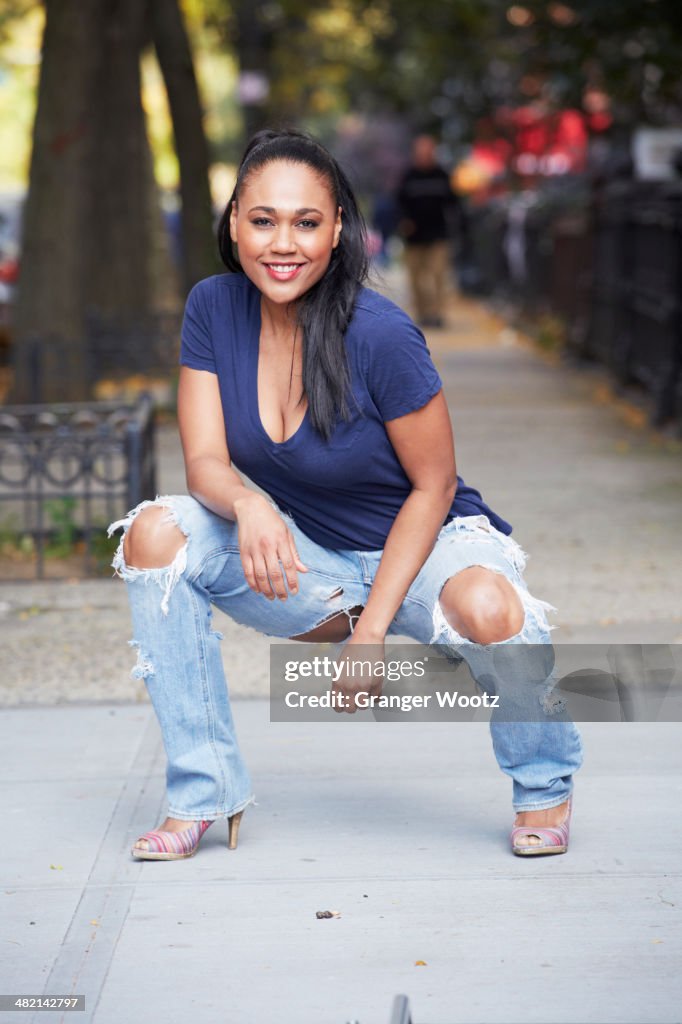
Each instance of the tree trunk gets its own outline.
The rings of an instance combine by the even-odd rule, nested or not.
[[[12,398],[17,401],[53,401],[87,399],[97,365],[92,359],[90,314],[134,323],[158,307],[159,205],[140,92],[140,53],[145,41],[148,0],[46,0],[46,26],[24,233],[21,273],[14,332],[15,374]],[[126,365],[125,338],[130,342],[130,330],[122,331],[116,357],[123,371]]]
[[[88,231],[88,211],[82,199],[88,192],[92,149],[97,125],[93,99],[100,47],[101,0],[46,0],[46,17],[37,108],[34,126],[29,189],[24,214],[21,275],[14,314],[14,400],[31,401],[40,387],[58,399],[84,396],[86,363],[84,347],[83,309],[89,254],[83,243]]]
[[[209,153],[203,126],[203,113],[188,40],[177,0],[151,0],[151,22],[153,39],[167,91],[180,170],[180,188],[182,208],[182,248],[184,285],[186,293],[200,279],[219,271],[220,265],[213,230],[213,217],[209,178]]]
[[[104,315],[122,314],[127,317],[146,312],[152,306],[150,241],[153,223],[148,187],[151,159],[141,98],[140,55],[144,43],[146,3],[142,0],[104,0],[105,18],[103,25],[104,58],[100,64],[96,89],[97,116],[96,137],[89,202],[92,229],[89,233],[90,263],[92,275],[87,303]]]

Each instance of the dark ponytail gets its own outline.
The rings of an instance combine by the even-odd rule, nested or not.
[[[303,338],[303,388],[308,401],[312,425],[325,439],[329,439],[338,417],[349,419],[350,378],[346,354],[344,336],[351,319],[358,290],[366,280],[369,269],[365,223],[346,175],[332,155],[312,137],[295,130],[264,130],[253,136],[246,149],[240,165],[234,190],[219,223],[218,240],[221,257],[228,270],[238,272],[242,270],[231,240],[229,223],[232,206],[250,174],[272,162],[282,160],[309,166],[327,181],[335,206],[342,208],[342,229],[337,247],[333,250],[330,263],[323,277],[297,301],[297,315]]]

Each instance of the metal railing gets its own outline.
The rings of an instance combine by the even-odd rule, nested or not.
[[[106,402],[11,406],[0,407],[0,531],[5,547],[13,536],[32,560],[34,573],[39,579],[45,577],[46,557],[55,546],[76,550],[86,572],[93,570],[93,541],[103,539],[106,525],[145,498],[155,498],[156,482],[154,415],[151,397],[144,394],[134,403]],[[17,578],[10,558],[0,559],[0,577]]]
[[[589,193],[581,182],[566,185],[564,193],[529,193],[497,200],[474,213],[470,227],[473,237],[468,252],[475,265],[468,273],[480,294],[495,296],[514,306],[527,318],[547,313],[559,318],[564,325],[567,347],[576,356],[597,361],[608,367],[619,386],[636,383],[646,391],[652,424],[660,426],[674,419],[682,429],[682,182],[658,183],[616,180]]]

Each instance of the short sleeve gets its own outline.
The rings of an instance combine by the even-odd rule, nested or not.
[[[388,421],[418,410],[442,389],[442,381],[433,363],[423,334],[407,315],[400,310],[397,314],[377,317],[372,327],[369,348],[368,390],[383,420]]]
[[[180,363],[193,369],[206,370],[217,373],[214,354],[208,289],[209,291],[210,279],[199,282],[191,289],[186,301],[181,332],[181,340]]]

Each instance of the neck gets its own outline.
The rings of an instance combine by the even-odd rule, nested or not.
[[[268,299],[265,295],[261,295],[261,327],[270,335],[276,338],[281,338],[291,342],[296,329],[296,309],[295,304],[285,304],[275,303]]]

